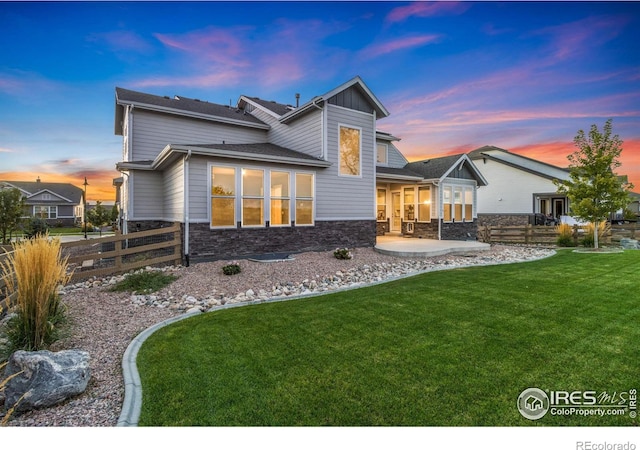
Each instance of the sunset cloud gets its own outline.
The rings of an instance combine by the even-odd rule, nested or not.
[[[456,15],[461,14],[468,10],[472,5],[467,2],[413,2],[408,5],[395,8],[386,16],[386,22],[393,23],[402,22],[411,17],[417,17],[421,18],[445,15]]]
[[[363,49],[360,53],[366,58],[373,58],[400,50],[404,50],[416,47],[420,47],[429,44],[434,43],[440,40],[443,36],[436,34],[429,34],[431,35],[409,36],[377,44],[373,44]]]

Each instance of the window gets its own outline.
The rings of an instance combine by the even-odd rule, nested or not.
[[[464,204],[465,208],[464,213],[464,217],[465,221],[473,221],[473,188],[466,187],[464,191]]]
[[[452,197],[452,188],[449,186],[444,187],[443,194],[443,217],[444,221],[451,221],[452,219],[451,203]]]
[[[446,221],[454,221],[459,222],[466,221],[473,222],[473,204],[474,188],[467,186],[445,186],[443,189],[443,199],[444,215],[443,219]]]
[[[347,126],[339,126],[339,157],[340,161],[339,170],[339,175],[352,176],[361,176],[361,136],[360,129],[345,127]]]
[[[386,144],[377,144],[377,163],[380,164],[386,165],[388,162],[388,145]]]
[[[386,189],[377,189],[377,221],[384,221],[387,219],[386,210]]]
[[[242,169],[242,226],[264,226],[264,171],[259,169]]]
[[[39,218],[46,219],[57,219],[57,206],[34,206],[34,216]]]
[[[431,220],[431,191],[429,186],[422,186],[418,188],[418,220],[421,221],[426,222]]]
[[[288,172],[283,172],[271,171],[270,204],[270,224],[273,226],[281,226],[290,224],[290,204],[289,181],[290,177]]]
[[[211,174],[212,185],[211,190],[211,227],[235,227],[235,187],[236,169],[231,167],[211,167]]]
[[[404,188],[404,221],[415,221],[415,191],[413,187],[409,188]]]
[[[454,212],[455,216],[454,217],[456,221],[462,221],[463,218],[462,213],[463,208],[462,199],[462,188],[460,187],[455,187],[454,190],[454,201],[455,205]]]
[[[313,225],[313,208],[314,178],[313,174],[306,174],[296,173],[296,212],[295,225]]]

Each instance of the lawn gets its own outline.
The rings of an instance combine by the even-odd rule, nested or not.
[[[536,387],[546,391],[594,391],[612,394],[640,387],[640,299],[640,252],[629,251],[619,254],[581,254],[563,250],[553,257],[534,262],[433,272],[377,286],[301,300],[250,306],[200,315],[163,328],[146,341],[137,358],[144,392],[140,426],[296,426],[301,425],[366,426],[370,425],[453,426],[600,426],[639,425],[627,415],[598,417],[546,415],[535,422],[522,417],[516,407],[518,397],[525,388]]]

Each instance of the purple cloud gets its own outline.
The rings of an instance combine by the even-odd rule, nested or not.
[[[411,17],[418,17],[423,18],[444,15],[455,15],[464,13],[471,7],[471,3],[449,2],[420,2],[413,2],[408,5],[395,8],[388,14],[385,20],[389,23],[393,23],[402,22]]]
[[[441,39],[442,35],[434,34],[429,35],[409,36],[377,44],[373,44],[363,49],[360,54],[366,58],[373,58],[400,50],[404,50],[410,48],[419,47],[436,42]]]

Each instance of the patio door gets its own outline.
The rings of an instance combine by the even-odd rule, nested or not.
[[[565,200],[560,198],[554,198],[553,201],[553,211],[554,217],[558,218],[563,215],[565,215]]]
[[[397,232],[401,232],[401,195],[399,191],[395,191],[397,192],[392,192],[392,210],[391,231]]]

